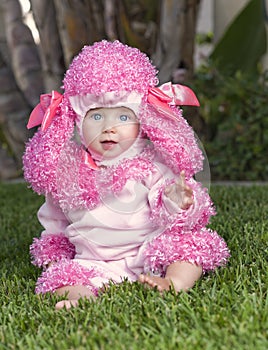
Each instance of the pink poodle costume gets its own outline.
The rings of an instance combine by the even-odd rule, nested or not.
[[[23,158],[25,178],[36,193],[45,195],[46,200],[38,213],[38,217],[44,228],[40,238],[35,238],[30,248],[34,265],[45,268],[37,283],[36,293],[54,292],[58,288],[68,285],[85,285],[96,295],[103,284],[113,281],[119,283],[126,278],[130,281],[135,281],[141,273],[164,275],[167,266],[176,261],[185,261],[203,266],[204,273],[226,263],[230,253],[223,239],[214,231],[205,227],[215,211],[206,189],[192,177],[203,168],[203,157],[195,139],[193,131],[182,116],[182,111],[177,106],[186,104],[199,105],[195,95],[188,87],[167,83],[158,88],[157,72],[147,56],[136,49],[118,42],[100,41],[91,46],[85,46],[81,52],[73,61],[65,75],[63,96],[54,91],[51,95],[42,95],[40,104],[34,109],[29,121],[28,127],[42,125],[28,144]],[[124,106],[133,110],[140,122],[140,135],[131,147],[117,158],[108,161],[92,158],[85,148],[81,131],[83,118],[89,109],[100,107],[113,107]],[[188,185],[194,190],[194,204],[187,210],[180,209],[162,193],[165,187],[173,182],[184,169]]]

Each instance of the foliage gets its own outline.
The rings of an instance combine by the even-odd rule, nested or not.
[[[216,45],[210,57],[218,65],[218,69],[233,74],[238,70],[246,72],[249,71],[256,71],[259,60],[266,51],[266,34],[264,12],[264,4],[263,0],[250,0],[248,3],[227,29],[224,35]]]
[[[211,168],[212,178],[224,180],[268,180],[268,167],[267,160],[268,138],[267,130],[268,128],[268,106],[267,102],[268,88],[268,72],[262,73],[258,76],[238,71],[233,75],[224,75],[217,70],[213,64],[209,64],[197,73],[194,84],[194,88],[198,93],[201,105],[200,112],[205,124],[203,139]]]
[[[194,83],[194,87],[198,94],[201,104],[200,112],[203,123],[203,130],[200,136],[205,145],[211,169],[212,179],[229,180],[268,180],[268,166],[266,160],[266,155],[268,147],[268,137],[267,133],[268,117],[267,95],[268,91],[268,72],[260,72],[260,61],[266,50],[266,38],[263,0],[250,0],[227,29],[223,36],[216,45],[206,64],[197,71]]]
[[[232,257],[227,268],[220,269],[213,274],[206,276],[189,292],[176,295],[172,292],[161,295],[156,291],[147,289],[136,283],[130,284],[126,281],[119,286],[113,285],[94,302],[81,301],[81,307],[70,311],[61,310],[57,312],[54,310],[55,296],[46,296],[41,298],[33,294],[34,286],[39,271],[30,265],[28,247],[33,237],[39,234],[41,228],[36,218],[36,212],[43,199],[35,195],[22,184],[0,184],[0,238],[1,242],[0,265],[1,282],[0,287],[0,349],[36,350],[41,349],[55,350],[74,349],[126,349],[193,350],[200,349],[227,350],[232,349],[267,350],[268,308],[267,283],[268,279],[267,256],[268,223],[267,218],[267,187],[212,187],[211,195],[217,206],[218,214],[213,220],[211,224],[227,241],[232,253]]]
[[[211,44],[213,43],[214,33],[210,31],[208,32],[196,33],[195,41],[197,45],[202,45]]]

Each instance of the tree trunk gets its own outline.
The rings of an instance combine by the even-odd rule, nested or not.
[[[15,79],[11,71],[5,62],[0,51],[0,129],[2,136],[0,140],[0,161],[1,167],[0,174],[0,178],[6,178],[8,174],[10,178],[21,166],[21,158],[24,151],[25,143],[31,135],[31,134],[26,128],[27,121],[31,108],[16,84]],[[7,167],[11,167],[9,171]],[[7,143],[4,145],[4,140]],[[14,156],[9,156],[9,153]],[[8,148],[10,152],[7,152]]]
[[[21,165],[21,157],[24,150],[24,144],[31,134],[26,128],[27,119],[33,107],[39,102],[40,94],[60,87],[64,72],[74,57],[84,46],[103,39],[113,40],[117,39],[131,46],[135,46],[149,55],[160,70],[160,83],[171,80],[173,72],[183,63],[186,67],[190,77],[193,70],[193,51],[196,17],[199,0],[140,0],[136,1],[124,0],[31,0],[32,9],[35,22],[39,32],[40,44],[36,46],[29,28],[23,23],[20,5],[18,0],[0,0],[0,161],[1,165],[0,177],[13,177],[17,170]],[[6,170],[8,165],[10,172],[1,172],[1,168]],[[160,30],[156,29],[160,21]]]
[[[0,180],[8,180],[13,178],[17,178],[20,174],[21,176],[21,171],[18,170],[15,160],[10,156],[5,148],[0,144]]]
[[[54,0],[56,11],[58,28],[64,54],[65,64],[68,67],[73,58],[81,49],[84,45],[89,44],[104,38],[103,13],[103,9],[102,2],[97,0],[86,1],[74,0]]]
[[[63,76],[65,69],[63,53],[58,30],[54,5],[53,0],[31,0],[31,4],[35,23],[39,32],[40,42],[40,52],[42,67],[42,73],[46,92],[50,92],[52,90],[59,90],[61,85]]]
[[[196,32],[196,27],[200,0],[188,0],[186,3],[185,23],[183,40],[182,45],[182,61],[184,64],[187,71],[187,74],[184,80],[188,80],[192,79],[194,72],[194,52]]]
[[[115,4],[116,6],[116,0],[104,0],[104,21],[105,31],[107,35],[107,38],[111,41],[118,39],[117,27],[116,20],[116,14],[117,10]]]
[[[159,77],[160,83],[163,83],[172,80],[172,75],[174,71],[182,66],[187,68],[187,78],[191,77],[193,72],[193,65],[194,39],[198,6],[200,0],[163,0],[161,4],[161,10],[159,31],[156,52],[153,58],[154,62],[159,70]]]
[[[11,58],[11,62],[15,78],[19,87],[32,107],[34,107],[39,101],[39,96],[44,90],[43,81],[41,71],[41,66],[37,48],[30,30],[22,21],[22,14],[20,5],[18,0],[2,0],[3,2],[6,38]]]
[[[39,101],[41,75],[38,71],[41,65],[35,65],[35,59],[31,59],[31,55],[36,49],[31,40],[32,37],[28,29],[21,21],[21,11],[17,1],[9,0],[1,3],[0,8],[0,14],[1,32],[6,34],[4,38],[1,38],[0,53],[0,179],[11,178],[21,173],[21,158],[24,151],[25,143],[32,134],[26,128],[27,119],[33,106]],[[36,67],[37,72],[33,71]],[[30,64],[33,63],[33,68]],[[35,78],[37,81],[35,85]]]

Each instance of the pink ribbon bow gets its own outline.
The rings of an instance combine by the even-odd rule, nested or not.
[[[85,150],[83,148],[82,153],[82,159],[85,164],[92,169],[97,170],[95,169],[99,169],[99,168],[95,162],[94,161],[90,154]]]
[[[200,106],[199,102],[196,96],[192,90],[188,87],[183,85],[175,84],[169,82],[164,84],[159,87],[151,88],[149,89],[148,98],[148,103],[154,106],[158,111],[163,113],[173,119],[177,119],[176,118],[170,107],[175,106],[187,105],[192,106]]]
[[[33,110],[30,116],[27,126],[28,129],[41,124],[41,130],[46,130],[50,125],[56,113],[56,111],[58,107],[62,100],[63,96],[58,92],[53,90],[51,94],[42,94],[40,97],[40,102]]]

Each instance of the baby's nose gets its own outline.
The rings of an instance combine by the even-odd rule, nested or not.
[[[104,131],[106,133],[111,133],[116,132],[116,126],[112,123],[106,123],[104,126],[103,132]]]

